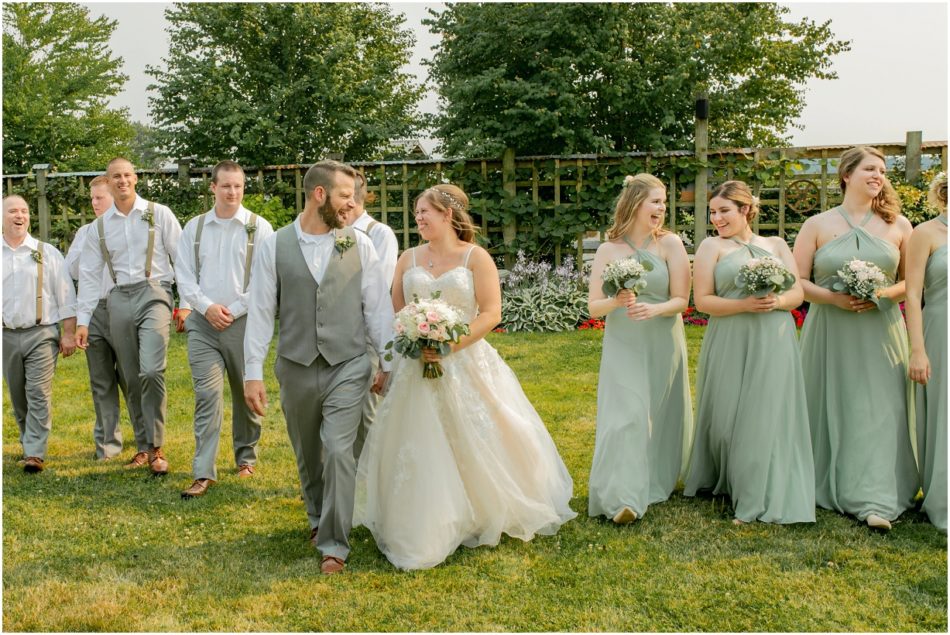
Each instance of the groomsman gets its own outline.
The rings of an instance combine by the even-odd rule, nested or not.
[[[279,308],[280,324],[275,371],[280,387],[281,404],[294,451],[313,540],[322,554],[321,571],[327,575],[342,572],[349,550],[348,535],[352,525],[356,464],[353,447],[360,422],[363,397],[371,375],[371,363],[366,352],[367,330],[380,358],[391,335],[393,313],[386,280],[371,241],[361,232],[342,227],[341,215],[354,207],[355,170],[336,161],[321,161],[309,168],[303,182],[307,205],[297,219],[263,242],[255,262],[249,294],[248,323],[245,338],[245,400],[262,417],[268,404],[262,371],[273,334],[273,320]],[[371,388],[377,392],[384,385],[390,366],[384,359]]]
[[[108,296],[109,327],[118,355],[118,363],[127,382],[129,398],[139,404],[145,426],[145,449],[140,448],[126,466],[134,468],[148,465],[153,475],[165,475],[169,468],[163,449],[166,408],[165,367],[173,303],[172,284],[175,278],[172,265],[177,257],[181,225],[168,207],[142,198],[136,194],[137,175],[130,161],[122,157],[111,160],[107,168],[107,176],[114,201],[112,206],[95,221],[95,231],[86,242],[81,256],[77,315],[77,345],[85,351],[89,341],[89,324],[99,300],[102,276],[107,272],[114,285]],[[177,331],[182,331],[184,321],[190,311],[183,302],[178,315]]]
[[[394,232],[387,224],[376,221],[365,210],[367,191],[365,176],[356,172],[355,205],[344,217],[345,224],[360,230],[369,236],[375,248],[384,272],[384,278],[390,289],[398,257],[398,242]],[[358,460],[370,426],[375,419],[376,411],[381,395],[367,389],[362,410],[362,418],[354,449],[355,455]],[[367,351],[373,366],[373,377],[379,367],[379,358],[376,353],[372,341],[367,341]]]
[[[195,395],[195,456],[193,462],[194,483],[181,493],[182,499],[202,496],[217,479],[216,459],[223,419],[223,394],[225,373],[231,390],[232,400],[232,434],[234,454],[238,477],[252,477],[256,463],[256,446],[261,436],[261,416],[251,410],[243,399],[244,340],[247,317],[247,293],[255,247],[274,233],[271,224],[242,206],[246,175],[240,165],[232,161],[221,161],[211,171],[211,188],[215,197],[215,206],[208,212],[190,220],[183,230],[176,270],[179,293],[194,309],[185,324],[188,335],[188,353]]]
[[[52,417],[51,408],[52,382],[59,351],[65,357],[75,352],[76,302],[72,283],[68,276],[63,256],[54,246],[38,241],[29,234],[29,208],[23,197],[12,195],[3,199],[3,233],[2,266],[3,376],[6,381],[24,455],[24,472],[33,473],[43,471]],[[61,337],[58,325],[60,321],[64,329]]]
[[[129,398],[128,387],[117,361],[117,355],[110,331],[107,298],[114,285],[108,273],[103,271],[99,293],[99,301],[90,319],[88,342],[85,353],[96,420],[93,429],[93,436],[96,460],[107,460],[120,454],[123,446],[120,424],[119,391],[123,394],[135,436],[137,451],[144,452],[148,449],[144,423],[139,402]],[[95,221],[83,225],[78,229],[67,253],[65,260],[69,275],[78,282],[81,255],[85,244],[91,233],[95,241]],[[102,216],[113,204],[107,176],[101,175],[94,178],[89,184],[91,206],[96,217]]]

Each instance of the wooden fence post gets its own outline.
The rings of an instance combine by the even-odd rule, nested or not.
[[[49,242],[51,226],[50,214],[48,201],[46,193],[47,175],[50,164],[36,164],[32,166],[35,175],[38,195],[37,196],[38,227],[41,241],[45,242]]]
[[[516,196],[515,149],[508,147],[504,152],[502,159],[502,166],[503,188],[511,200]],[[516,222],[510,222],[503,225],[503,242],[506,247],[514,242],[517,234],[517,226]],[[510,269],[514,264],[514,255],[507,251],[504,256],[505,268]]]
[[[908,131],[906,134],[905,159],[905,178],[908,183],[915,183],[920,178],[921,170],[922,131]]]
[[[707,231],[707,169],[703,167],[698,167],[694,183],[695,198],[694,203],[694,234],[693,238],[694,252],[706,237]],[[706,95],[702,94],[696,101],[695,138],[695,157],[699,163],[705,164],[708,156],[708,117],[709,101]]]
[[[190,174],[189,174],[191,162],[191,158],[180,158],[177,163],[178,173],[178,178],[180,186],[184,188],[188,187],[190,183]]]

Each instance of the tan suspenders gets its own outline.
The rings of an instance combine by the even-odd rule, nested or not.
[[[97,227],[100,249],[102,256],[108,267],[113,283],[117,285],[117,279],[112,259],[110,254],[106,246],[104,222],[104,215],[97,218]],[[154,249],[155,232],[154,221],[149,224],[149,233],[146,253],[145,274],[146,279],[150,278]],[[155,206],[154,202],[148,201],[147,213],[154,219],[154,210]]]
[[[368,237],[370,233],[374,227],[378,224],[380,224],[375,219],[371,219],[370,223],[367,226],[365,233],[366,233]]]
[[[37,264],[36,304],[36,324],[40,325],[42,321],[43,305],[42,297],[44,268],[43,261],[43,242],[38,241],[37,250],[41,256],[36,260]]]
[[[258,216],[254,213],[250,212],[249,221],[246,227],[251,228],[246,231],[247,235],[245,267],[243,285],[243,291],[246,292],[248,287],[255,240]],[[194,246],[195,272],[196,282],[200,282],[200,258],[199,251],[201,238],[207,215],[211,213],[210,211],[202,215],[196,230]]]

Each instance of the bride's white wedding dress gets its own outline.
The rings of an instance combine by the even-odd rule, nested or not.
[[[422,361],[396,356],[387,396],[381,401],[375,422],[370,429],[358,466],[354,524],[368,527],[388,561],[400,569],[424,569],[441,563],[460,546],[497,545],[502,533],[527,541],[537,534],[552,534],[577,514],[568,507],[574,484],[545,426],[526,397],[514,373],[484,339],[468,347],[443,359],[444,376],[437,379],[422,378]],[[469,323],[477,314],[472,272],[463,264],[436,278],[414,262],[403,278],[404,297],[429,298],[438,290],[441,299],[457,308]]]

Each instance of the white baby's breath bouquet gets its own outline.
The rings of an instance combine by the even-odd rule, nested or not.
[[[773,257],[767,256],[748,259],[740,268],[735,280],[736,286],[750,296],[761,298],[766,297],[771,293],[780,294],[790,289],[796,281],[796,276],[779,260]]]
[[[651,262],[641,262],[634,258],[628,257],[609,262],[605,267],[602,276],[603,283],[602,288],[605,296],[616,296],[621,290],[626,289],[630,290],[636,294],[643,290],[647,284],[643,277],[645,273],[654,270]]]
[[[385,346],[388,351],[385,359],[392,360],[392,350],[403,356],[413,359],[420,359],[424,348],[437,349],[443,356],[450,354],[450,343],[458,342],[462,336],[470,333],[470,327],[462,318],[456,309],[438,298],[437,292],[431,299],[420,299],[416,297],[396,314],[394,322],[395,338]],[[440,362],[425,362],[423,368],[423,378],[437,378],[445,374]]]
[[[836,279],[832,282],[832,290],[841,293],[847,293],[857,298],[874,303],[880,307],[881,300],[887,300],[878,296],[878,291],[888,286],[890,282],[885,273],[876,264],[858,259],[851,259],[838,270]]]

